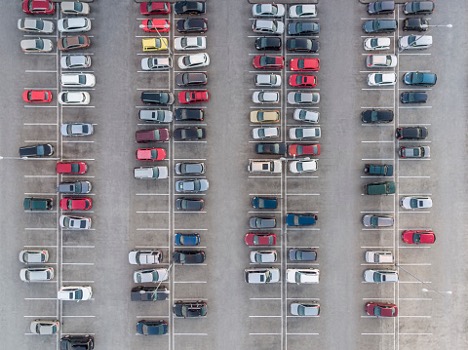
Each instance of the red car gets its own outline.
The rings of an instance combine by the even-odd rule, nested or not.
[[[156,1],[158,2],[142,2],[140,5],[140,11],[142,15],[152,15],[169,14],[171,11],[171,6],[169,2],[162,2]]]
[[[43,14],[47,15],[56,13],[55,12],[55,7],[54,3],[50,0],[23,0],[22,7],[23,12],[27,14],[33,15],[36,14]]]
[[[52,100],[52,91],[48,90],[25,90],[23,93],[22,97],[24,102],[31,103],[50,103]]]
[[[293,157],[300,156],[308,155],[313,156],[320,155],[320,151],[321,149],[320,144],[293,144],[289,145],[288,150],[289,155]]]
[[[71,174],[78,175],[85,174],[87,171],[87,164],[84,162],[78,161],[80,162],[57,162],[56,166],[56,170],[57,174]]]
[[[179,103],[186,104],[196,103],[209,101],[209,94],[207,90],[183,90],[178,93],[178,99]]]
[[[169,32],[170,28],[170,23],[168,20],[162,19],[157,19],[153,18],[151,19],[147,19],[143,20],[141,25],[140,27],[146,32],[155,32],[164,33]]]
[[[371,316],[384,317],[396,317],[398,314],[398,308],[395,304],[391,303],[373,302],[368,302],[365,306],[365,310],[367,314]]]
[[[317,83],[317,79],[316,76],[310,75],[304,75],[294,74],[290,76],[289,81],[289,85],[293,87],[308,88],[312,88],[316,87]]]
[[[166,157],[166,152],[164,149],[160,148],[138,148],[136,152],[136,156],[137,160],[150,161],[160,161],[165,159]]]
[[[86,211],[92,209],[92,199],[88,197],[73,198],[71,197],[65,197],[60,200],[60,208],[63,210],[67,210],[71,211],[78,210],[82,210]]]
[[[402,241],[408,244],[434,244],[436,240],[436,237],[433,231],[429,230],[406,230],[402,232]]]
[[[290,60],[290,69],[293,71],[319,71],[320,69],[320,59],[316,58],[295,58]]]
[[[244,236],[244,241],[247,246],[272,246],[276,244],[276,234],[272,233],[259,233],[249,232]]]
[[[281,70],[284,66],[284,57],[280,56],[260,55],[258,55],[253,58],[253,67],[257,69],[279,70]]]

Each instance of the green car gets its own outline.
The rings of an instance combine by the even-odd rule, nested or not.
[[[366,185],[366,194],[369,195],[385,195],[394,194],[395,192],[395,182],[391,181],[386,181],[388,182],[375,183],[371,183]]]

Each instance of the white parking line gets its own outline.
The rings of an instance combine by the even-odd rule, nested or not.
[[[400,246],[399,249],[431,249],[431,247],[429,246]]]
[[[75,263],[69,262],[71,263],[64,263],[63,261],[62,265],[70,265],[85,266],[94,266],[94,263]]]
[[[96,247],[94,246],[68,246],[64,245],[61,247],[65,248],[82,249],[93,249]]]
[[[57,318],[57,315],[26,315],[22,317],[27,318],[39,318],[37,319],[46,318]]]
[[[25,178],[56,178],[57,176],[57,174],[53,174],[55,175],[24,175]]]
[[[40,231],[53,230],[57,230],[57,228],[25,228],[26,231]]]
[[[294,333],[286,332],[286,335],[304,336],[308,335],[312,336],[316,336],[320,334],[318,333],[311,333],[313,332],[307,333]]]
[[[24,105],[25,108],[56,108],[59,106],[53,105]]]
[[[176,336],[206,336],[209,334],[207,333],[172,333]]]
[[[386,333],[380,332],[377,332],[373,333],[361,333],[361,335],[379,335],[377,336],[385,335],[389,335],[393,336],[396,334],[394,333]],[[400,332],[399,334],[401,334]]]
[[[172,283],[177,284],[204,284],[208,282],[206,281],[175,281]]]
[[[73,281],[69,280],[62,280],[62,283],[77,283],[88,284],[95,283],[94,281],[90,281],[76,280]]]
[[[404,178],[413,179],[411,178],[418,179],[429,179],[430,177],[431,176],[426,176],[410,175],[397,175],[398,178]]]
[[[267,300],[275,301],[273,300],[281,300],[281,297],[252,297],[248,299],[255,301],[256,300],[268,301]]]
[[[429,109],[433,107],[431,106],[400,106],[397,108],[404,109]]]
[[[434,334],[432,333],[422,333],[424,332],[418,333],[407,333],[399,332],[399,335],[416,335],[420,336],[421,335],[427,336],[431,336]]]
[[[57,143],[57,141],[55,140],[24,140],[24,142],[28,143],[32,142],[37,143]]]
[[[387,107],[383,106],[362,106],[361,109],[392,109],[395,107],[391,106]]]
[[[280,315],[276,316],[276,315],[249,315],[249,318],[279,318],[282,316]]]
[[[287,193],[288,196],[320,196],[320,193]]]
[[[37,301],[53,300],[57,300],[57,298],[55,297],[49,297],[51,298],[45,297],[25,297],[24,300],[29,301],[34,301],[39,300]]]
[[[361,214],[372,213],[370,214],[374,213],[379,214],[379,213],[386,214],[393,214],[393,211],[376,210],[368,210],[364,211],[360,211]],[[393,230],[392,228],[391,230]]]
[[[23,123],[24,126],[56,126],[59,124],[55,123]]]
[[[25,70],[25,73],[56,73],[59,71],[55,70]],[[54,88],[54,90],[57,90],[57,88]]]
[[[65,318],[94,318],[97,316],[87,315],[63,315],[60,317]]]
[[[166,231],[170,229],[168,228],[138,228],[135,230],[140,231]]]
[[[362,143],[394,143],[394,140],[361,140]]]
[[[365,161],[394,161],[394,159],[392,158],[363,158],[360,160]]]
[[[286,175],[286,178],[293,178],[310,179],[315,179],[319,178],[319,176],[315,176],[309,175],[297,174],[299,175]]]
[[[248,334],[251,335],[260,336],[269,335],[282,335],[282,333],[262,333],[252,332]]]
[[[250,210],[249,209],[248,214],[280,214],[283,212],[279,211],[270,211],[254,210]]]
[[[63,140],[62,143],[93,143],[96,141],[90,140]]]
[[[169,194],[167,193],[137,193],[134,195],[139,196],[169,196]]]
[[[137,214],[167,214],[170,212],[168,211],[136,211]]]
[[[399,126],[431,126],[430,122],[429,124],[425,123],[427,124],[421,123],[400,123]],[[400,140],[403,141],[405,140]]]
[[[156,318],[161,318],[166,319],[164,318],[169,318],[169,316],[163,315],[138,315],[134,317],[143,319],[150,318],[148,319]]]
[[[393,246],[361,246],[362,249],[393,249]]]
[[[406,298],[400,297],[399,300],[402,301],[400,300],[416,301],[432,301],[432,298]]]
[[[432,316],[426,315],[401,315],[401,314],[397,316],[400,318],[432,318]]]

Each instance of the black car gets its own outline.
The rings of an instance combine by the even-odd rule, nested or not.
[[[60,350],[94,350],[94,340],[93,336],[89,335],[76,335],[72,336],[70,335],[66,335],[61,338],[60,343]]]
[[[175,166],[175,173],[178,175],[201,175],[205,173],[205,164],[203,163],[181,162],[183,163],[176,163]]]
[[[54,147],[50,144],[39,144],[35,145],[25,146],[19,148],[19,157],[22,158],[35,158],[51,156],[54,154]]]
[[[184,87],[197,86],[206,85],[208,81],[207,74],[202,72],[192,72],[188,73],[180,73],[176,75],[175,80],[176,84],[179,86]]]
[[[257,154],[268,154],[283,155],[287,152],[287,148],[285,144],[275,143],[259,143],[255,145],[255,150]]]
[[[397,128],[395,133],[395,137],[400,140],[405,140],[403,139],[412,140],[421,140],[426,138],[428,134],[427,128],[418,126],[416,127],[405,127]]]
[[[204,209],[204,201],[202,198],[190,197],[184,197],[182,198],[177,198],[175,203],[176,207],[177,210],[188,211],[200,211]]]
[[[168,324],[166,321],[162,320],[150,321],[144,320],[140,320],[136,325],[136,330],[138,334],[147,335],[162,335],[167,333],[168,331]]]
[[[398,22],[396,20],[384,19],[376,19],[374,20],[369,20],[364,22],[362,27],[365,33],[378,33],[395,32],[398,26]]]
[[[400,98],[401,103],[407,104],[412,103],[426,103],[428,97],[427,93],[423,92],[413,91],[407,91],[409,92],[405,92],[401,93]]]
[[[301,21],[291,21],[288,25],[288,34],[291,35],[312,35],[319,34],[320,30],[320,26],[319,24],[315,22]]]
[[[395,2],[393,1],[376,1],[368,4],[368,8],[367,10],[369,14],[389,14],[394,12],[395,8]]]
[[[404,14],[408,15],[423,14],[430,14],[434,11],[435,5],[432,1],[412,1],[405,3],[403,9]]]
[[[365,110],[365,111],[361,113],[361,119],[363,123],[370,123],[374,124],[381,123],[388,123],[392,122],[394,118],[394,114],[392,110],[381,110],[371,109],[369,110]]]
[[[187,127],[185,128],[178,128],[174,130],[173,135],[174,139],[180,141],[186,141],[201,140],[205,139],[206,135],[206,132],[204,128],[196,127]]]
[[[177,21],[176,26],[177,30],[181,33],[205,33],[208,29],[207,23],[207,19],[205,18],[185,18],[187,19],[182,19]]]
[[[289,259],[292,261],[316,261],[317,259],[317,253],[315,250],[307,248],[291,248],[289,251]]]
[[[165,300],[169,298],[169,290],[165,287],[151,287],[140,286],[132,288],[131,293],[131,301],[150,301]]]
[[[176,317],[191,318],[199,317],[203,317],[207,315],[207,303],[203,301],[176,301],[173,306],[173,312]]]
[[[408,18],[404,20],[403,26],[403,30],[408,31],[417,31],[421,32],[423,31],[427,31],[429,27],[429,24],[427,20],[422,17],[419,17],[415,18]]]
[[[277,51],[281,49],[282,43],[281,38],[275,37],[257,37],[255,41],[255,48],[258,50],[273,50]]]
[[[175,111],[175,120],[180,121],[203,121],[204,119],[204,110],[199,108],[177,108]]]
[[[165,92],[149,91],[143,91],[141,94],[141,99],[143,103],[150,104],[165,105],[169,105],[173,103],[174,101],[174,97],[172,93]]]
[[[175,251],[173,254],[173,263],[188,264],[197,264],[202,263],[205,261],[206,255],[204,251],[198,250],[178,250],[180,251]]]
[[[288,51],[297,52],[311,52],[315,53],[319,51],[320,47],[320,45],[318,41],[309,39],[307,38],[291,38],[286,40],[286,46]]]
[[[197,1],[177,1],[174,5],[174,12],[179,15],[190,14],[198,15],[205,14],[206,12],[206,6],[205,2]]]

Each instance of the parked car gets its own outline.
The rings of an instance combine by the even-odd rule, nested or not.
[[[380,264],[392,264],[394,263],[394,259],[393,255],[391,251],[366,251],[365,256],[365,260],[367,263]]]
[[[202,1],[177,1],[174,5],[174,13],[178,15],[198,15],[205,14],[206,12],[206,3]]]
[[[252,102],[255,103],[279,103],[280,97],[280,96],[279,92],[273,91],[265,91],[261,90],[263,91],[254,91],[252,95]]]
[[[406,31],[420,31],[418,32],[427,31],[429,28],[429,21],[422,17],[417,17],[415,18],[408,18],[404,20],[403,25],[403,30]]]
[[[248,167],[248,171],[251,173],[281,173],[282,171],[282,161],[280,160],[251,160],[249,163]]]
[[[398,271],[394,270],[380,270],[368,269],[364,271],[364,281],[370,283],[395,283],[399,281]]]
[[[180,141],[192,141],[201,140],[205,139],[206,135],[206,131],[204,128],[196,127],[186,127],[184,128],[178,128],[174,130],[173,135],[174,139]]]
[[[95,85],[95,78],[94,74],[82,73],[67,73],[65,74],[61,74],[61,86],[64,87],[94,87]]]
[[[286,47],[288,51],[294,52],[298,52],[315,53],[319,52],[320,46],[319,42],[317,40],[313,40],[308,38],[289,38],[286,42]]]
[[[144,32],[153,33],[166,33],[170,31],[170,24],[169,20],[163,19],[149,18],[151,19],[146,19],[142,20],[140,27]]]
[[[280,270],[277,268],[270,267],[272,268],[255,268],[245,269],[245,279],[247,283],[252,284],[259,284],[278,283],[280,280]]]
[[[207,303],[204,301],[176,301],[173,306],[173,312],[176,317],[190,318],[205,317],[207,314]]]
[[[428,35],[416,35],[412,34],[410,35],[401,37],[398,42],[399,48],[400,50],[417,49],[426,49],[432,46],[433,41],[432,36]]]
[[[402,92],[400,95],[400,102],[404,104],[417,103],[426,103],[427,101],[428,96],[426,92],[412,91],[408,91],[406,92]]]
[[[254,4],[252,7],[252,16],[255,17],[283,17],[285,13],[285,6],[281,4],[272,3],[270,4],[266,3],[268,4]]]
[[[60,322],[57,320],[44,320],[36,319],[36,320],[30,322],[30,328],[29,328],[31,333],[39,335],[53,335],[58,333],[60,328]],[[28,0],[23,0],[27,3]]]
[[[49,34],[53,33],[55,27],[53,22],[49,20],[44,20],[40,18],[22,18],[17,21],[17,28],[22,31],[27,32],[41,34]]]
[[[51,102],[53,97],[52,92],[53,91],[47,90],[25,90],[22,95],[22,98],[24,102],[29,103],[49,103]]]
[[[397,63],[398,60],[396,55],[390,54],[388,55],[368,55],[366,59],[366,67],[369,68],[391,68],[396,67]]]
[[[73,161],[69,162],[57,162],[56,166],[56,170],[57,174],[71,174],[78,175],[85,174],[87,171],[87,165],[85,162],[79,161]]]
[[[280,75],[278,74],[257,74],[254,79],[254,82],[256,86],[277,87],[281,86],[282,80]]]
[[[54,154],[54,147],[50,144],[39,144],[35,145],[23,146],[19,148],[19,157],[22,158],[39,158],[51,156]]]
[[[88,197],[63,197],[60,201],[60,208],[65,211],[76,211],[74,210],[84,211],[91,210],[92,208],[92,199]]]
[[[146,269],[134,271],[133,278],[134,283],[159,283],[164,281],[168,279],[169,278],[169,274],[167,269],[165,268],[149,268],[151,269]]]
[[[249,218],[249,228],[260,229],[275,228],[276,226],[276,219],[273,217],[264,217],[254,216]]]
[[[200,234],[196,233],[176,233],[174,237],[174,242],[175,246],[196,246],[200,244]]]
[[[286,277],[288,283],[303,284],[318,284],[319,282],[320,271],[318,269],[310,268],[290,268],[286,270]]]
[[[62,14],[71,15],[88,15],[90,11],[90,7],[89,4],[78,1],[62,1],[60,5],[61,12]]]
[[[394,118],[394,114],[392,110],[386,110],[368,109],[370,110],[366,110],[361,113],[361,119],[363,123],[379,124],[380,123],[388,123],[392,122]]]
[[[143,265],[154,265],[162,263],[163,259],[163,255],[162,251],[158,250],[144,249],[137,249],[129,252],[128,259],[130,264]]]
[[[20,276],[21,281],[26,282],[40,282],[49,281],[53,279],[54,277],[54,268],[45,266],[40,266],[42,267],[30,267],[21,269],[19,274]]]
[[[290,21],[288,25],[288,35],[305,36],[307,36],[316,35],[320,33],[320,25],[318,22],[304,21]]]
[[[434,244],[436,240],[436,236],[432,230],[405,230],[404,232],[403,230],[401,237],[403,242],[407,243],[408,244]]]
[[[321,149],[320,144],[290,144],[288,148],[288,154],[293,157],[302,156],[316,156],[320,155],[320,151]]]
[[[94,132],[93,125],[89,123],[66,123],[61,125],[60,131],[62,136],[69,136],[73,137],[78,136],[89,136],[93,134]]]
[[[364,22],[362,27],[365,33],[385,33],[394,32],[397,30],[398,24],[396,20],[390,19],[376,19],[374,20],[368,20]]]
[[[87,55],[83,55],[79,54],[81,55],[62,55],[61,59],[60,60],[60,65],[62,69],[80,69],[92,67],[91,66],[92,63],[91,56]]]
[[[421,140],[426,138],[428,134],[427,128],[425,127],[418,126],[414,127],[401,127],[396,129],[395,136],[398,140]]]
[[[278,20],[262,19],[258,19],[253,21],[252,28],[253,32],[257,33],[272,34],[279,35],[283,34],[284,30],[284,24],[283,22]]]
[[[180,73],[175,76],[175,84],[181,87],[187,87],[205,85],[208,83],[208,78],[206,73],[200,72],[192,72],[188,73]]]
[[[432,207],[432,200],[430,197],[410,196],[405,196],[407,197],[402,197],[400,200],[400,206],[405,209],[428,209]]]
[[[177,108],[175,111],[175,120],[180,121],[203,121],[204,119],[205,114],[204,109],[200,108]]]
[[[406,2],[403,7],[403,11],[405,15],[413,15],[424,14],[422,15],[430,14],[434,11],[435,5],[432,1],[409,1],[411,2]]]
[[[199,178],[195,178],[193,179],[189,179],[177,180],[175,183],[175,188],[176,192],[187,193],[195,193],[206,192],[209,188],[209,182],[207,179]]]
[[[160,286],[156,287],[138,286],[131,289],[131,301],[150,301],[167,300],[169,297],[169,290],[165,287]]]
[[[134,168],[134,177],[137,179],[141,179],[145,180],[150,179],[150,180],[163,179],[167,179],[168,177],[168,167],[166,166],[156,166],[152,167],[138,167]]]
[[[306,88],[312,88],[316,87],[317,83],[317,77],[313,75],[292,74],[289,78],[289,84],[291,87]]]
[[[88,105],[90,102],[91,97],[90,96],[89,92],[83,91],[66,91],[64,92],[60,92],[58,96],[58,102],[63,105]]]
[[[381,227],[389,227],[393,226],[394,222],[394,221],[393,217],[383,215],[367,214],[363,216],[362,222],[365,227],[370,227],[374,228]]]
[[[257,69],[277,70],[281,70],[284,66],[284,57],[280,56],[264,55],[258,55],[253,57],[253,67]]]
[[[73,182],[62,182],[58,184],[57,191],[58,193],[77,194],[85,194],[90,193],[92,189],[92,184],[88,181],[75,181]]]
[[[204,67],[209,65],[210,63],[210,58],[208,54],[206,53],[196,53],[198,54],[193,54],[181,56],[178,59],[178,65],[180,69],[190,69]]]
[[[178,175],[201,175],[205,173],[205,165],[206,164],[202,163],[184,162],[182,163],[176,163],[175,166],[175,173]]]
[[[136,326],[136,330],[138,334],[145,335],[160,335],[167,334],[168,330],[168,324],[165,320],[160,320],[156,321],[152,320],[146,321],[148,320],[141,320],[137,322]]]
[[[258,140],[274,138],[278,138],[280,134],[279,133],[279,128],[275,127],[261,127],[257,128],[253,128],[252,131],[252,136],[254,140]]]
[[[367,314],[367,315],[371,316],[382,317],[397,317],[398,315],[398,308],[395,304],[391,303],[377,302],[367,302],[365,306],[365,310]]]
[[[368,74],[367,82],[369,86],[391,86],[395,85],[397,81],[397,77],[396,73],[385,73],[379,72],[377,73],[372,73]]]
[[[302,4],[298,5],[293,5],[289,7],[289,17],[292,18],[309,18],[316,17],[317,15],[317,8],[315,4]]]
[[[293,91],[288,93],[287,99],[289,104],[318,104],[320,101],[320,94],[317,92],[307,92],[297,91]]]
[[[320,113],[316,111],[307,110],[298,108],[300,109],[295,109],[293,113],[293,119],[296,120],[309,123],[318,123],[320,119]]]
[[[189,37],[185,36],[183,37],[178,37],[174,39],[174,46],[175,50],[185,51],[186,50],[202,50],[206,49],[206,37],[204,36],[195,36]]]
[[[378,176],[393,176],[393,165],[389,164],[365,164],[364,171],[367,175]]]
[[[92,220],[88,217],[77,216],[67,215],[61,215],[59,219],[59,223],[61,228],[72,230],[86,230],[91,229]]]
[[[37,211],[52,210],[53,208],[53,199],[51,198],[45,198],[26,197],[23,201],[23,209],[26,210],[33,211]]]
[[[271,233],[249,232],[245,234],[244,239],[244,243],[248,246],[272,246],[276,245],[277,239],[277,238],[276,234],[272,233]]]
[[[430,147],[428,146],[416,146],[410,147],[406,146],[402,146],[399,150],[399,156],[402,158],[430,158]]]
[[[206,255],[204,251],[200,250],[178,250],[173,253],[172,258],[174,263],[185,264],[199,264],[204,262],[206,258]]]
[[[57,46],[60,51],[67,51],[72,50],[83,49],[88,47],[91,45],[91,41],[89,37],[86,35],[77,35],[73,36],[66,36],[59,38],[57,42]]]
[[[178,92],[178,102],[182,104],[190,104],[204,102],[208,102],[209,100],[209,95],[208,90],[183,90]]]
[[[278,205],[278,199],[275,197],[264,197],[256,196],[252,198],[251,203],[252,207],[255,209],[276,209]]]
[[[407,85],[417,86],[430,87],[435,85],[437,81],[437,75],[433,73],[425,72],[420,72],[415,71],[415,72],[406,72],[403,78],[403,82]]]
[[[148,2],[141,2],[140,5],[140,13],[143,15],[165,15],[170,13],[171,11],[171,6],[170,2],[156,1],[150,1]]]
[[[141,109],[139,112],[139,119],[146,122],[165,123],[169,123],[173,121],[173,115],[172,111],[160,109],[151,109],[149,110],[145,109]]]
[[[289,138],[292,140],[315,139],[321,138],[321,128],[319,127],[295,127],[289,129]]]
[[[366,191],[364,192],[368,195],[385,195],[394,194],[396,190],[395,182],[393,181],[385,181],[387,182],[372,183],[366,184],[365,187]]]
[[[42,53],[51,52],[53,48],[53,44],[51,40],[49,39],[36,38],[34,39],[25,39],[21,40],[20,45],[21,48],[24,53]]]
[[[168,141],[169,139],[169,130],[166,128],[154,128],[156,129],[139,130],[135,132],[135,139],[137,143],[160,142]]]
[[[268,37],[262,36],[264,37],[257,37],[255,41],[254,45],[256,49],[261,51],[268,50],[278,51],[281,49],[282,43],[282,42],[281,38],[277,37]]]
[[[204,200],[201,198],[197,198],[189,197],[191,198],[186,197],[188,198],[177,198],[175,204],[177,210],[186,211],[202,211],[204,208]]]
[[[172,66],[171,58],[169,57],[146,57],[141,59],[141,69],[145,71],[154,71],[169,70]]]
[[[208,30],[208,26],[207,24],[208,22],[206,18],[193,18],[188,17],[190,18],[181,19],[176,22],[176,28],[179,33],[204,33]]]
[[[141,101],[146,104],[152,104],[161,105],[165,106],[173,104],[174,100],[174,97],[172,93],[161,91],[143,91],[141,94]]]
[[[57,28],[60,33],[68,33],[85,32],[91,30],[91,21],[86,17],[65,17],[67,18],[62,18],[58,20],[57,24]]]
[[[292,173],[299,174],[310,172],[314,172],[317,171],[318,167],[318,160],[314,159],[310,159],[308,160],[298,160],[290,161],[289,164],[289,169]]]
[[[367,12],[371,15],[390,14],[394,12],[395,8],[395,2],[393,1],[389,1],[385,0],[383,1],[375,1],[368,4]]]
[[[19,261],[25,264],[40,264],[48,262],[49,258],[49,253],[47,249],[28,249],[24,250],[21,250],[19,254]]]
[[[138,148],[136,152],[136,158],[137,160],[146,161],[161,161],[165,159],[167,154],[165,149],[161,148],[151,147],[153,148]]]
[[[255,152],[258,154],[264,154],[281,155],[285,155],[287,150],[286,144],[282,143],[257,143],[255,146]]]
[[[387,50],[390,48],[390,38],[388,37],[372,37],[370,38],[366,38],[364,41],[364,48],[366,51]]]
[[[316,261],[317,259],[317,253],[314,249],[306,248],[290,248],[288,254],[288,258],[289,256],[290,261]]]
[[[286,225],[290,227],[310,226],[315,225],[318,220],[318,216],[316,214],[312,213],[287,213],[286,218]]]
[[[68,301],[72,300],[74,301],[89,300],[92,298],[92,287],[90,286],[67,286],[65,287],[61,287],[59,291],[57,293],[57,299],[60,300]]]
[[[277,258],[277,254],[275,250],[253,250],[255,251],[250,251],[250,262],[253,263],[269,263],[276,262]]]
[[[267,124],[276,123],[280,122],[280,111],[278,110],[273,110],[269,109],[267,110],[254,110],[250,112],[250,122],[253,123]]]
[[[320,69],[320,59],[318,58],[312,58],[301,57],[297,58],[294,58],[290,60],[290,69],[293,71],[319,71]]]
[[[294,302],[290,304],[290,311],[291,315],[296,316],[302,316],[315,317],[319,316],[320,312],[320,305],[317,301],[314,301],[310,302]]]
[[[94,350],[94,337],[90,335],[65,335],[61,337],[60,344],[60,350]],[[64,5],[69,2],[63,2]]]
[[[55,13],[55,4],[50,0],[22,0],[22,11],[27,14],[34,15],[40,14],[45,15],[51,15]]]

